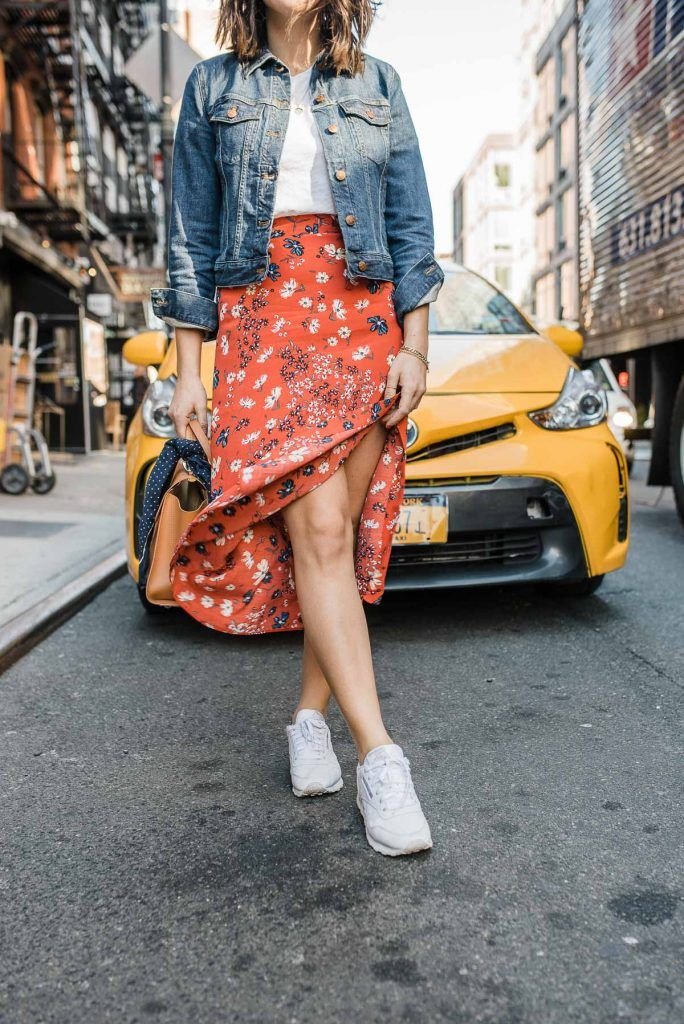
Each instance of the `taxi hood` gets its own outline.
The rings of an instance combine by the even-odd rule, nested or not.
[[[536,392],[560,392],[571,364],[570,360],[556,345],[540,335],[431,334],[429,341],[430,370],[427,385],[427,394],[442,394]]]

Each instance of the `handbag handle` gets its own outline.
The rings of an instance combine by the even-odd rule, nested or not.
[[[189,429],[192,434],[201,445],[207,459],[210,459],[210,444],[207,436],[196,418],[194,419],[188,420],[186,427],[186,438]]]

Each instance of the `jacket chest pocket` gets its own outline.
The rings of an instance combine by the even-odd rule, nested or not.
[[[209,120],[214,126],[217,134],[219,159],[223,165],[240,163],[245,155],[254,149],[258,128],[263,114],[263,105],[243,98],[228,95],[220,98],[213,106],[209,115]]]
[[[356,149],[375,163],[382,165],[386,163],[389,155],[389,136],[391,117],[389,103],[378,101],[366,101],[359,99],[341,99],[339,104],[344,113]]]

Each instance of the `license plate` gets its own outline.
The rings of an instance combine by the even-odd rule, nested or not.
[[[446,494],[405,495],[400,511],[399,519],[395,527],[393,544],[427,544],[446,543],[448,535],[448,500]]]

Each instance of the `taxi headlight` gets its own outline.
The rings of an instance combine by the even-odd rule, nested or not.
[[[623,429],[632,428],[635,424],[634,417],[630,409],[624,408],[618,408],[611,417],[612,425],[618,428]]]
[[[144,433],[153,436],[167,438],[176,436],[175,427],[168,413],[168,409],[174,394],[176,383],[175,375],[162,379],[157,378],[148,388],[142,403],[141,413]]]
[[[538,425],[548,430],[567,430],[594,426],[605,420],[607,413],[607,401],[603,390],[597,385],[591,372],[572,368],[567,377],[560,396],[551,406],[528,413],[529,417]]]

